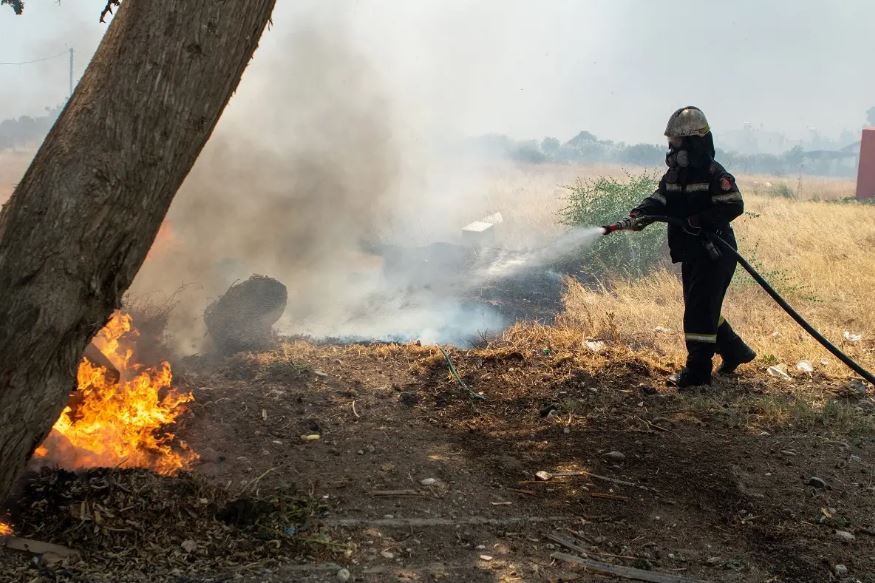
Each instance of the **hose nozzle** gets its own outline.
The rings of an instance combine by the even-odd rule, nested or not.
[[[642,218],[636,217],[628,217],[610,225],[602,226],[604,236],[622,230],[640,230],[645,223],[643,222]]]

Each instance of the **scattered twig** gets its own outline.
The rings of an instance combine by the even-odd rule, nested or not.
[[[434,577],[428,576],[422,577],[429,580],[449,578],[456,581],[464,580],[464,575],[456,576],[448,575],[448,572],[457,571],[469,572],[471,567],[469,562],[456,562],[438,561],[432,563],[415,565],[377,565],[363,568],[362,573],[370,580],[386,581],[391,580],[410,580],[410,573],[414,572],[422,574],[434,574]],[[380,576],[375,579],[371,578],[371,575]]]
[[[499,518],[493,518],[472,516],[458,519],[440,518],[394,518],[372,519],[344,518],[326,518],[319,522],[324,525],[330,527],[356,527],[360,526],[383,527],[426,527],[431,526],[438,527],[442,526],[455,527],[462,525],[486,525],[503,526],[515,524],[560,522],[577,519],[573,516],[526,516]]]
[[[644,486],[628,481],[616,479],[586,471],[581,471],[561,472],[553,473],[544,471],[540,471],[535,474],[541,481],[547,481],[553,478],[564,477],[584,476],[620,485],[628,486],[652,492],[658,492],[655,488]]]
[[[545,537],[569,549],[581,553],[585,557],[592,552],[568,540],[553,533],[548,533]]]
[[[576,471],[558,472],[554,473],[545,471],[540,471],[535,474],[540,480],[547,481],[553,478],[582,476],[591,475],[586,471]]]
[[[465,390],[471,399],[486,400],[486,396],[475,392],[467,386],[461,378],[448,354],[442,346],[438,345],[439,349],[443,355],[450,370],[460,386]]]
[[[545,537],[565,547],[580,553],[585,557],[588,555],[596,555],[603,557],[617,558],[627,560],[637,560],[639,557],[610,554],[600,551],[596,551],[588,550],[567,539],[565,539],[555,534],[547,534]]]
[[[703,581],[698,581],[677,575],[622,566],[620,566],[584,558],[560,552],[551,553],[552,558],[582,566],[590,570],[623,578],[654,583],[706,583]]]
[[[593,492],[589,492],[589,496],[596,498],[609,500],[620,501],[628,501],[630,497],[607,493]]]
[[[405,489],[400,490],[381,490],[373,491],[369,492],[370,495],[375,496],[383,497],[398,496],[423,496],[423,494],[417,490]]]
[[[641,417],[635,417],[638,419],[654,429],[664,432],[669,432],[670,434],[670,430],[655,424]]]
[[[352,411],[354,414],[356,418],[360,418],[360,415],[357,413],[355,405],[357,401],[353,400],[351,405],[352,407]]]
[[[628,486],[652,492],[659,492],[654,488],[644,486],[631,482],[612,478],[591,473],[587,474],[593,478],[603,481],[609,482],[615,484]]]
[[[276,467],[271,467],[260,475],[244,485],[240,492],[241,496],[258,484],[258,482],[268,474],[273,471],[277,469]]]
[[[529,490],[513,488],[506,488],[506,490],[531,496],[536,496],[537,494],[536,492]]]

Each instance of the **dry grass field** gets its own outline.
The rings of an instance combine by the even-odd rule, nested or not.
[[[800,179],[740,175],[739,183],[746,200],[746,213],[733,223],[739,242],[739,250],[796,309],[830,339],[867,367],[875,367],[875,272],[872,253],[875,248],[875,206],[846,201],[854,191],[853,181],[810,177]],[[678,270],[670,264],[641,280],[610,280],[600,289],[569,281],[563,324],[591,337],[605,339],[648,350],[674,364],[682,362],[684,351],[680,324],[683,307]],[[791,372],[800,360],[807,360],[818,370],[840,376],[846,375],[844,368],[789,318],[739,266],[725,305],[725,315],[760,353],[759,366],[786,363]],[[559,167],[544,166],[503,170],[490,186],[489,206],[511,217],[507,239],[522,238],[524,230],[556,229],[557,213],[562,206],[563,186],[578,177],[623,176],[623,168]],[[633,233],[618,236],[636,237]]]
[[[746,197],[747,213],[735,222],[741,252],[797,310],[843,349],[869,367],[875,366],[875,312],[875,272],[871,255],[875,246],[875,206],[832,202],[795,201],[754,195]],[[568,320],[596,336],[609,336],[637,346],[647,346],[678,362],[684,349],[680,334],[665,333],[665,329],[678,329],[683,306],[678,278],[673,268],[664,268],[642,280],[613,282],[608,289],[594,290],[571,283],[566,299]],[[725,315],[758,351],[762,365],[786,363],[793,369],[799,360],[809,360],[814,367],[835,374],[843,374],[842,366],[796,325],[739,267],[725,304]],[[863,337],[855,342],[845,339],[846,332],[852,338]]]

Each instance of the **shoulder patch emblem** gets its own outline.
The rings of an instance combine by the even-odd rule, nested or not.
[[[731,190],[733,186],[733,181],[728,177],[725,176],[720,178],[720,187],[722,191],[727,192]]]

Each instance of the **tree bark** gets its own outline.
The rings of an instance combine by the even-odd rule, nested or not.
[[[126,0],[118,11],[77,88],[0,215],[0,501],[8,494],[11,484],[60,414],[74,385],[77,364],[89,339],[105,324],[140,267],[175,194],[212,131],[251,58],[271,14],[275,0],[187,0],[180,2]]]

